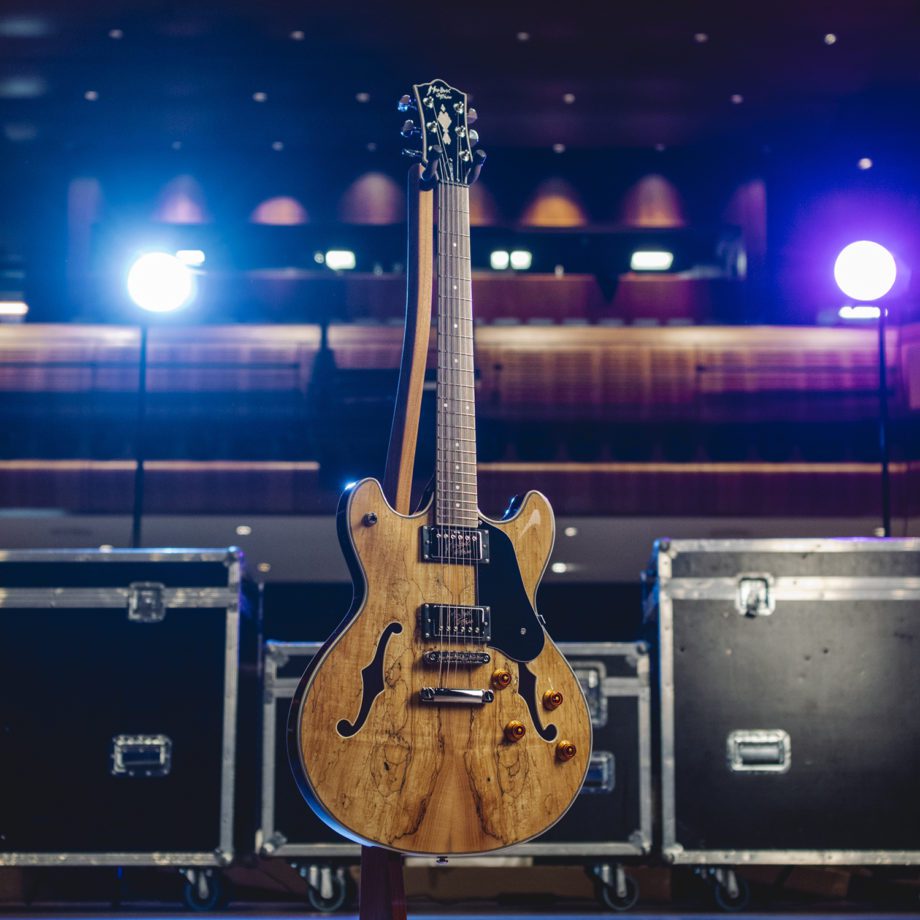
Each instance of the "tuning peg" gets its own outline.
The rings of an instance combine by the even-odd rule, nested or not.
[[[484,150],[478,149],[473,153],[474,163],[470,178],[470,184],[474,183],[477,180],[487,156]]]
[[[471,146],[475,146],[479,141],[479,136],[477,131],[471,130],[469,133],[469,141]]]
[[[407,157],[411,159],[421,160],[422,156],[422,152],[418,150],[407,148],[402,149],[402,155]]]
[[[428,153],[428,160],[422,175],[422,183],[424,187],[431,187],[439,178],[439,167],[443,150],[440,146],[436,145],[429,148]]]
[[[398,103],[398,111],[403,112],[410,110],[415,110],[416,106],[415,102],[409,94],[404,94],[400,99]]]
[[[477,120],[478,114],[475,108],[469,108],[467,112],[467,123],[471,125]]]
[[[414,122],[410,119],[405,121],[400,132],[402,137],[407,138],[419,135],[420,133],[419,129],[416,127]]]

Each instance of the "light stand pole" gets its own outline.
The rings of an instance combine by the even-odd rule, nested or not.
[[[880,305],[878,323],[879,392],[879,445],[880,449],[883,537],[891,537],[891,513],[888,432],[889,422],[886,335],[886,321],[887,309]]]
[[[148,324],[142,323],[140,327],[137,406],[135,441],[135,466],[131,542],[132,548],[140,548],[142,540],[142,524],[143,520],[146,438],[147,367],[148,349]]]

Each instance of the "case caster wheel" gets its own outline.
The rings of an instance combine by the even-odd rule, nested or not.
[[[221,903],[224,892],[221,878],[211,870],[185,870],[183,874],[186,880],[183,889],[183,902],[190,910],[199,911],[209,911],[214,909]]]
[[[333,870],[332,866],[311,864],[300,868],[299,873],[305,880],[307,884],[307,898],[311,906],[316,910],[322,912],[333,912],[341,908],[345,903],[348,891],[346,875],[344,866]]]
[[[602,885],[600,893],[603,903],[614,911],[620,912],[629,910],[637,903],[639,896],[639,885],[631,876],[624,876],[624,885],[620,892],[615,886]]]
[[[613,866],[604,864],[594,867],[593,871],[598,880],[598,892],[599,898],[604,905],[617,912],[627,911],[635,905],[639,897],[639,886],[635,879],[627,875],[621,865]]]
[[[713,887],[713,895],[716,905],[725,912],[738,912],[743,910],[748,906],[750,899],[750,891],[747,881],[739,877],[730,869],[725,875],[725,880],[717,878]]]

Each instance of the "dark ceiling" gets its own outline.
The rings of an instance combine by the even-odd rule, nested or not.
[[[862,142],[868,136],[899,146],[916,141],[920,78],[920,4],[915,0],[732,2],[481,2],[298,2],[283,0],[166,3],[149,0],[4,0],[0,13],[0,119],[7,148],[32,145],[147,149],[226,147],[353,148],[395,143],[395,101],[411,84],[439,76],[475,95],[484,146],[566,148],[781,144],[805,138]]]

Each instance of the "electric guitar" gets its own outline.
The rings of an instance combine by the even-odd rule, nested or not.
[[[500,521],[483,516],[477,502],[472,303],[469,237],[469,188],[482,164],[466,95],[439,80],[415,86],[399,107],[418,110],[418,129],[407,121],[403,136],[419,133],[425,177],[438,185],[438,333],[436,466],[433,499],[419,513],[404,517],[390,507],[377,480],[368,478],[355,483],[342,495],[337,514],[338,535],[354,581],[354,599],[349,613],[309,666],[294,696],[288,724],[289,755],[296,780],[307,802],[326,823],[353,840],[410,854],[443,855],[491,852],[537,836],[561,818],[580,790],[591,755],[591,723],[578,679],[546,632],[534,599],[554,543],[554,517],[547,499],[535,490],[514,499]]]

